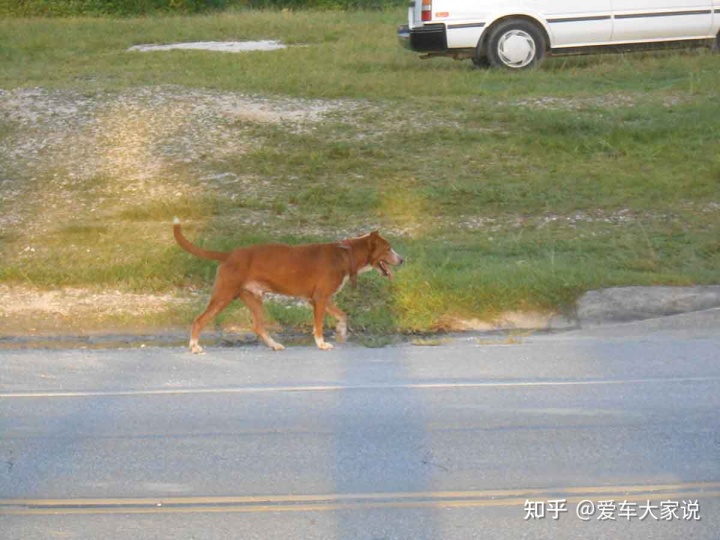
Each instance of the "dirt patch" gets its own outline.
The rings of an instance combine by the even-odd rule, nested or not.
[[[0,335],[22,335],[82,333],[105,328],[109,323],[114,327],[129,330],[133,328],[135,320],[146,320],[153,317],[159,318],[165,313],[186,309],[197,300],[190,298],[180,298],[172,295],[154,294],[136,294],[118,291],[97,290],[77,288],[67,288],[50,291],[43,291],[25,287],[0,285]]]
[[[129,51],[146,52],[168,51],[175,50],[202,50],[214,52],[228,52],[233,53],[257,51],[272,51],[287,48],[287,46],[279,41],[267,40],[259,41],[227,42],[198,42],[178,43],[162,45],[137,45],[130,48]]]
[[[44,313],[66,317],[89,312],[100,316],[110,314],[120,310],[131,316],[140,316],[164,311],[172,304],[187,303],[187,300],[181,300],[170,295],[146,294],[135,294],[116,291],[106,291],[102,292],[76,288],[70,288],[54,291],[41,291],[25,288],[11,287],[0,285],[0,295],[4,299],[0,308],[0,317],[4,318],[31,313]]]
[[[39,89],[19,89],[0,92],[0,131],[4,136],[0,141],[0,192],[1,196],[0,235],[12,235],[12,228],[21,227],[27,237],[45,233],[63,221],[83,216],[96,216],[104,206],[132,206],[144,200],[161,201],[179,197],[196,197],[193,184],[177,172],[179,167],[191,172],[210,157],[218,161],[243,155],[255,143],[250,136],[239,136],[238,124],[281,124],[284,129],[301,130],[341,107],[337,102],[290,99],[270,99],[232,93],[164,86],[134,89],[116,93],[102,93],[89,96],[76,92]],[[79,188],[87,197],[77,198]]]

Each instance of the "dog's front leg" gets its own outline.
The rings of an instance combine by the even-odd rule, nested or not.
[[[314,337],[317,347],[323,350],[329,350],[334,349],[332,345],[324,341],[323,332],[324,316],[328,301],[326,297],[321,297],[313,299],[312,303],[314,310]]]

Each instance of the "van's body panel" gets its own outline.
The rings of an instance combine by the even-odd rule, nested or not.
[[[720,27],[720,0],[468,0],[432,0],[431,9],[427,9],[429,0],[413,0],[409,5],[407,26],[400,27],[398,33],[401,43],[409,49],[430,54],[478,58],[484,54],[483,47],[494,26],[509,19],[530,21],[544,33],[546,53],[555,54],[594,52],[605,47],[624,49],[637,45],[684,45],[711,44],[719,39]],[[422,13],[423,1],[426,5],[426,17]]]

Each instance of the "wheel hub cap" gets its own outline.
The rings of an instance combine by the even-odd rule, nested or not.
[[[526,32],[521,30],[511,30],[503,35],[499,41],[498,46],[498,53],[502,62],[509,67],[516,68],[520,68],[528,66],[534,59],[536,55],[536,48],[535,43],[531,36]]]

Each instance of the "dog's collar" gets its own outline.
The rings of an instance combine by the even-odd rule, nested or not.
[[[350,277],[352,286],[355,287],[357,286],[357,281],[358,269],[356,261],[353,252],[352,243],[348,240],[344,240],[339,243],[339,246],[347,252],[349,260],[350,266]]]

